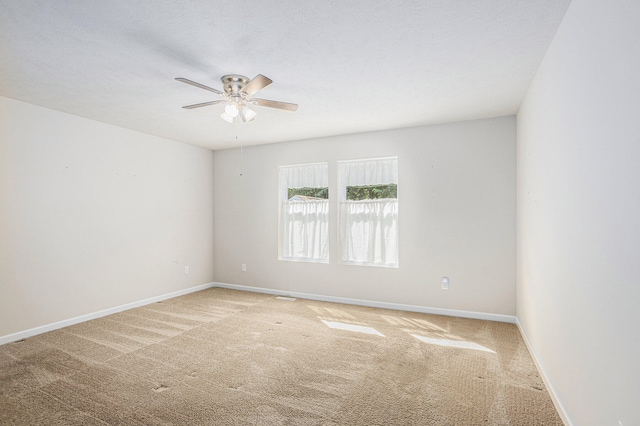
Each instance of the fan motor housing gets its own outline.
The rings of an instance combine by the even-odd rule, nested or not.
[[[229,95],[238,95],[240,91],[245,85],[249,83],[250,79],[245,76],[233,74],[225,75],[220,78],[223,84],[224,91]]]

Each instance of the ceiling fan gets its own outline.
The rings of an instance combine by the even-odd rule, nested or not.
[[[211,105],[226,104],[225,109],[221,116],[226,122],[233,123],[234,119],[239,116],[243,122],[253,121],[257,113],[247,105],[253,105],[262,106],[289,111],[297,111],[298,104],[255,98],[250,97],[255,93],[272,83],[272,80],[260,74],[250,80],[246,77],[241,75],[231,74],[222,76],[221,80],[223,84],[223,91],[218,90],[185,78],[175,78],[175,80],[197,87],[207,90],[222,96],[222,99],[207,102],[184,106],[185,109],[192,109]]]

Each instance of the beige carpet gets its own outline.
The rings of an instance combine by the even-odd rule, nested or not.
[[[201,425],[563,425],[516,327],[510,324],[302,300],[282,300],[275,296],[213,288],[0,346],[0,424],[56,425],[60,424]]]

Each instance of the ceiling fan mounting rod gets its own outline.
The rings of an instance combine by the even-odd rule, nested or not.
[[[221,79],[223,84],[224,92],[230,96],[236,97],[240,96],[240,91],[249,83],[250,79],[244,76],[235,74],[230,74],[228,75],[224,75]]]

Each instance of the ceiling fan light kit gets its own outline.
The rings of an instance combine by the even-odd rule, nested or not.
[[[221,104],[226,104],[224,110],[220,115],[223,120],[232,123],[239,117],[244,122],[253,121],[257,113],[247,105],[253,105],[262,106],[289,111],[296,111],[299,105],[290,103],[265,99],[251,98],[253,94],[272,83],[272,80],[260,74],[250,80],[245,76],[234,74],[230,74],[222,76],[223,91],[183,78],[176,78],[176,80],[220,95],[223,99],[191,105],[183,106],[186,109],[192,109],[207,106]]]

